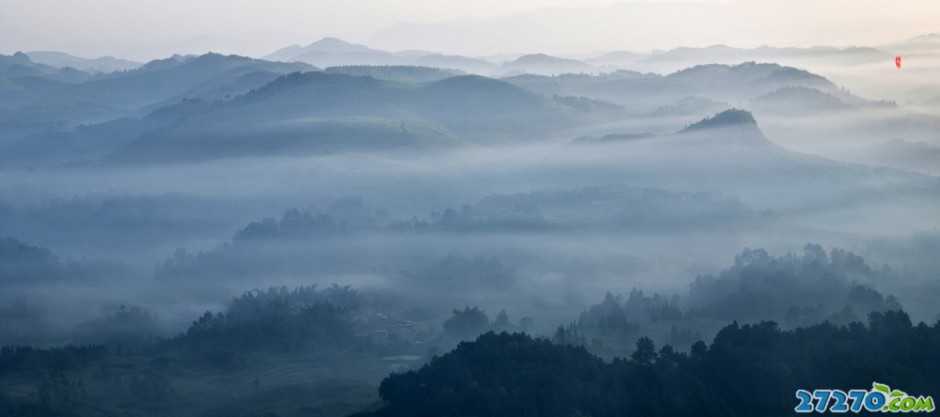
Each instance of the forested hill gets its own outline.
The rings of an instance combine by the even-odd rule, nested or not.
[[[940,360],[935,353],[940,347],[940,323],[913,325],[905,312],[871,313],[867,327],[857,322],[840,328],[827,323],[791,331],[781,331],[773,321],[752,325],[731,324],[720,331],[710,346],[698,341],[689,353],[679,352],[667,345],[658,350],[650,339],[641,337],[631,358],[606,363],[581,347],[559,345],[522,334],[488,333],[434,360],[419,370],[391,376],[384,380],[379,392],[387,405],[374,416],[595,416],[754,416],[792,415],[797,403],[795,392],[799,389],[871,389],[875,380],[918,397],[940,395]]]

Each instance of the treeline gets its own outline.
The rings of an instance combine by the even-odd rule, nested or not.
[[[473,204],[432,211],[425,216],[395,217],[385,210],[369,206],[360,196],[349,196],[339,200],[323,210],[288,209],[280,218],[270,217],[249,224],[235,233],[231,240],[220,244],[212,249],[193,253],[181,248],[154,268],[157,279],[199,279],[258,276],[274,274],[302,274],[309,270],[347,272],[350,266],[349,259],[356,256],[355,238],[368,234],[474,234],[518,232],[525,233],[564,233],[588,230],[605,233],[612,230],[651,233],[664,233],[764,221],[771,215],[753,209],[737,199],[709,193],[677,193],[660,189],[617,185],[611,186],[544,190],[527,193],[488,196]],[[337,242],[349,243],[349,247],[333,244]]]
[[[612,186],[541,190],[527,193],[487,196],[475,204],[463,206],[459,209],[448,208],[441,212],[432,212],[428,218],[414,217],[408,220],[395,221],[388,227],[394,230],[423,231],[483,232],[488,231],[558,231],[590,229],[608,231],[612,229],[659,233],[683,230],[713,228],[717,224],[725,226],[732,222],[759,220],[770,214],[758,212],[737,199],[709,193],[678,193],[656,188],[619,186]]]
[[[260,240],[312,238],[337,234],[345,229],[345,223],[335,221],[329,214],[312,214],[308,212],[301,212],[295,208],[286,211],[280,220],[272,218],[265,218],[258,222],[251,223],[241,230],[237,232],[234,238],[235,242],[243,241]]]
[[[379,392],[386,404],[375,416],[536,416],[547,417],[644,415],[662,416],[790,415],[797,404],[794,394],[797,389],[870,389],[874,380],[919,396],[940,394],[936,382],[940,376],[940,323],[913,325],[904,311],[871,312],[868,326],[855,322],[843,327],[828,323],[782,332],[774,322],[746,325],[732,324],[722,329],[709,347],[700,340],[686,354],[667,345],[658,349],[649,338],[640,338],[630,359],[618,358],[606,363],[580,346],[562,345],[520,334],[488,333],[471,342],[466,342],[418,370],[390,376],[383,381]]]
[[[349,243],[344,239],[359,233],[446,231],[461,231],[505,230],[510,227],[522,228],[535,225],[521,220],[514,227],[495,219],[481,222],[472,219],[466,207],[460,214],[452,209],[445,210],[444,214],[432,213],[430,222],[414,219],[407,221],[389,222],[387,212],[378,209],[374,214],[364,214],[342,218],[332,214],[302,212],[295,209],[288,210],[280,219],[267,218],[251,223],[236,233],[231,241],[222,243],[212,249],[195,253],[179,248],[168,258],[154,267],[154,276],[160,280],[175,280],[188,279],[192,282],[208,281],[210,277],[226,278],[283,274],[303,275],[311,270],[330,271],[344,271],[357,262],[354,256],[363,256],[355,245],[331,244],[336,242]],[[448,288],[453,285],[484,288],[505,287],[512,283],[514,271],[496,258],[477,257],[469,259],[451,254],[424,269],[400,272],[401,278],[409,282]]]

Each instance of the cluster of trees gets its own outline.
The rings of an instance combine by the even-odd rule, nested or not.
[[[625,302],[620,295],[614,296],[608,292],[601,303],[594,305],[580,315],[577,323],[579,328],[585,331],[604,336],[629,335],[639,332],[642,322],[650,322],[655,323],[661,320],[676,320],[681,319],[685,316],[678,306],[679,300],[678,295],[668,299],[657,294],[646,296],[642,290],[633,289]]]
[[[485,312],[477,307],[466,307],[462,310],[454,309],[451,316],[443,322],[443,327],[446,334],[457,339],[463,339],[472,338],[481,334],[487,331],[510,331],[517,330],[526,331],[531,328],[534,324],[533,320],[529,317],[525,317],[521,318],[518,324],[513,324],[510,320],[505,308],[498,313],[492,322]]]
[[[585,330],[596,334],[608,336],[615,335],[631,335],[637,333],[640,329],[640,323],[634,318],[629,318],[623,308],[620,296],[614,297],[609,291],[602,302],[596,305],[592,306],[586,311],[582,312],[578,320],[578,327]]]
[[[276,273],[301,274],[317,266],[324,270],[333,262],[343,262],[343,258],[336,256],[311,256],[312,249],[304,245],[297,245],[293,247],[277,246],[289,238],[312,244],[317,243],[316,238],[342,235],[345,229],[341,223],[334,222],[329,215],[320,215],[314,216],[307,213],[295,215],[289,214],[279,221],[269,218],[250,224],[244,229],[239,231],[232,242],[225,242],[210,250],[191,253],[180,247],[171,256],[155,267],[154,276],[161,280],[198,279],[207,280],[211,278],[236,277]]]
[[[302,212],[296,209],[291,209],[286,211],[280,220],[273,218],[265,218],[258,222],[251,223],[241,230],[237,232],[234,238],[234,242],[257,240],[267,240],[299,238],[308,238],[335,234],[346,228],[342,222],[336,222],[329,214],[312,214],[308,212]]]
[[[207,312],[192,324],[186,332],[169,339],[164,338],[166,331],[149,311],[136,307],[121,306],[112,314],[79,324],[74,330],[74,339],[83,345],[46,349],[27,347],[7,346],[0,349],[0,373],[32,368],[59,371],[72,369],[110,355],[137,354],[161,354],[179,348],[184,348],[223,368],[238,366],[238,353],[261,348],[298,348],[306,346],[348,346],[354,342],[355,320],[352,313],[360,303],[361,295],[349,286],[333,285],[322,290],[315,285],[294,288],[278,287],[247,292],[231,301],[224,312]]]
[[[453,309],[451,317],[444,321],[443,326],[446,333],[459,338],[472,337],[481,333],[489,327],[490,321],[485,312],[477,307],[465,307],[464,310]]]
[[[185,333],[165,342],[163,348],[185,346],[205,354],[222,366],[236,366],[234,352],[260,348],[295,349],[310,345],[324,346],[347,345],[353,342],[355,321],[352,314],[359,301],[358,292],[350,287],[335,285],[322,291],[313,286],[300,287],[290,290],[284,287],[252,291],[235,298],[224,313],[207,312],[192,324]]]
[[[746,124],[755,125],[756,121],[751,113],[747,111],[738,109],[729,109],[718,114],[712,117],[707,117],[698,122],[686,127],[686,131],[727,126],[731,125]]]
[[[858,255],[836,248],[827,254],[820,245],[807,244],[802,256],[791,254],[775,258],[762,249],[746,249],[736,256],[734,265],[722,271],[718,276],[708,275],[696,277],[686,301],[690,315],[717,319],[750,321],[771,320],[783,321],[787,325],[806,325],[828,319],[834,322],[846,323],[874,311],[900,310],[901,305],[892,295],[886,297],[860,282],[875,282],[894,278],[897,274],[888,267],[873,269]]]
[[[333,238],[349,236],[353,230],[381,230],[388,222],[388,213],[381,209],[372,213],[366,212],[365,203],[360,197],[350,196],[337,201],[325,212],[289,209],[279,218],[269,217],[250,223],[236,232],[231,241],[222,243],[210,250],[192,253],[182,248],[177,249],[172,256],[156,266],[154,274],[158,279],[167,279],[224,277],[228,278],[256,274],[285,273],[304,273],[312,269],[323,270],[328,263],[342,263],[349,256],[310,256],[313,246]],[[298,244],[289,246],[284,243]]]
[[[772,257],[763,249],[746,249],[735,257],[735,263],[717,276],[697,276],[687,297],[664,297],[657,294],[648,296],[636,288],[626,298],[608,293],[601,302],[582,312],[577,321],[558,328],[554,336],[555,342],[585,346],[587,341],[598,343],[597,338],[639,335],[645,325],[660,322],[672,323],[673,327],[667,340],[677,346],[687,346],[701,338],[701,330],[694,323],[702,319],[727,321],[738,320],[751,323],[767,320],[779,322],[786,328],[806,327],[826,321],[842,326],[861,320],[869,313],[902,309],[900,304],[892,295],[886,297],[862,282],[874,283],[895,278],[899,275],[887,266],[876,269],[869,266],[863,258],[851,252],[836,248],[827,253],[820,245],[807,244],[801,257],[791,254],[780,257]]]
[[[746,325],[731,324],[722,329],[709,347],[699,340],[686,354],[667,345],[657,349],[652,339],[640,338],[630,359],[617,358],[608,363],[589,353],[584,347],[532,338],[524,334],[486,333],[473,342],[463,342],[453,351],[435,359],[417,371],[391,375],[383,381],[379,390],[386,406],[373,415],[382,416],[581,416],[664,415],[675,416],[789,415],[796,404],[794,394],[797,389],[837,388],[844,389],[869,389],[875,380],[917,395],[940,395],[935,382],[940,376],[940,323],[913,325],[907,315],[901,311],[871,312],[868,327],[858,322],[839,327],[828,323],[782,332],[774,322]]]

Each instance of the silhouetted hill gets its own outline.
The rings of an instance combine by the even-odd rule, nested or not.
[[[752,127],[756,128],[757,124],[752,114],[748,111],[736,109],[730,109],[704,119],[685,128],[684,132],[694,131],[704,129],[731,127],[739,126],[746,127]]]
[[[342,66],[349,65],[387,65],[408,64],[406,60],[389,52],[370,48],[363,45],[353,44],[334,38],[327,37],[306,46],[294,45],[277,51],[264,57],[264,59],[286,62],[302,62],[320,67]]]
[[[578,60],[562,58],[552,56],[544,54],[532,54],[522,56],[513,61],[507,62],[501,66],[501,70],[508,72],[520,72],[547,75],[552,75],[568,73],[594,72],[596,69],[590,65]]]
[[[763,134],[752,114],[748,111],[732,108],[702,119],[689,125],[673,136],[679,143],[684,143],[691,146],[689,150],[696,149],[705,152],[716,158],[751,158],[760,159],[767,158],[782,166],[791,165],[804,165],[806,161],[800,161],[799,157],[773,145]],[[818,166],[814,168],[827,169]]]
[[[364,45],[354,44],[335,38],[325,38],[305,46],[294,45],[281,49],[263,58],[269,60],[285,62],[303,62],[320,67],[375,66],[421,66],[455,70],[484,75],[490,75],[499,68],[497,64],[478,58],[456,55],[447,55],[435,52],[419,50],[411,50],[394,52],[371,48]]]
[[[815,212],[833,207],[920,195],[923,191],[937,189],[936,181],[930,177],[912,173],[839,162],[813,155],[791,151],[775,145],[762,132],[749,112],[733,109],[698,121],[674,134],[663,134],[650,139],[606,142],[596,142],[590,146],[568,146],[561,148],[551,161],[569,159],[591,163],[593,174],[586,173],[583,167],[562,162],[540,169],[532,177],[560,186],[604,179],[618,178],[671,190],[717,190],[740,197],[745,201],[763,201],[770,206]],[[805,193],[811,193],[815,203],[807,206]],[[792,184],[814,184],[796,190]]]

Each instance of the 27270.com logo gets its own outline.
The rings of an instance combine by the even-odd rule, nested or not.
[[[818,389],[811,392],[803,389],[797,390],[795,395],[799,402],[794,410],[799,413],[828,412],[840,413],[849,412],[857,413],[864,410],[871,412],[899,412],[903,413],[914,412],[933,412],[935,408],[933,397],[923,396],[916,397],[899,390],[892,390],[887,385],[873,382],[871,390],[852,390],[845,392],[841,390],[823,389]]]

